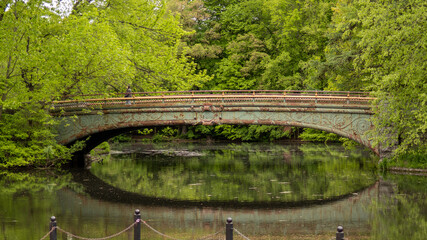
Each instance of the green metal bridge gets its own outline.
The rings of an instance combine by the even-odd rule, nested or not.
[[[372,115],[370,102],[374,99],[364,92],[314,91],[234,90],[228,91],[192,91],[170,92],[145,92],[133,93],[132,98],[116,97],[107,97],[103,95],[94,95],[74,96],[71,100],[59,101],[54,102],[51,113],[62,120],[58,130],[57,140],[62,144],[67,145],[79,140],[87,140],[86,152],[106,140],[114,136],[127,131],[143,127],[182,125],[217,125],[222,124],[245,125],[274,125],[304,127],[318,129],[337,134],[354,140],[372,149],[377,154],[381,155],[381,149],[374,148],[366,133],[373,127],[371,120]]]

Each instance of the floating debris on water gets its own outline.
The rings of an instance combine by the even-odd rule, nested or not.
[[[189,186],[199,186],[203,184],[201,183],[191,183],[193,184],[189,184]]]

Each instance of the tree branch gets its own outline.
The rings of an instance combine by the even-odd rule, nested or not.
[[[0,4],[0,9],[2,9],[2,11],[0,13],[0,22],[2,21],[8,5],[7,1],[2,1]]]
[[[130,25],[134,27],[135,28],[140,28],[148,30],[155,32],[158,32],[159,30],[160,29],[155,29],[142,26],[138,25],[134,23],[124,21],[118,20],[117,22],[124,24]],[[111,22],[113,22],[112,20]]]

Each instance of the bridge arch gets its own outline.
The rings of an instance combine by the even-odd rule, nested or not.
[[[292,126],[317,129],[336,134],[353,140],[371,149],[378,154],[378,149],[374,148],[366,133],[373,128],[369,102],[370,98],[365,96],[354,96],[338,94],[319,95],[315,94],[287,93],[254,93],[242,93],[228,94],[213,92],[201,94],[133,97],[130,105],[125,104],[128,98],[92,99],[55,102],[55,109],[51,113],[62,119],[58,129],[58,135],[57,140],[62,144],[67,145],[79,140],[84,140],[88,138],[86,152],[100,143],[120,133],[143,127],[183,125],[217,125],[221,124],[240,125],[269,125]]]

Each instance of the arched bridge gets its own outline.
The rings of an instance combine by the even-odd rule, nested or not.
[[[58,141],[62,144],[70,144],[78,140],[84,140],[91,136],[87,142],[88,150],[111,137],[132,129],[150,126],[191,125],[201,124],[206,125],[226,124],[247,125],[278,125],[314,128],[337,134],[354,140],[370,148],[378,154],[380,150],[373,148],[371,140],[366,136],[366,132],[372,128],[370,102],[373,98],[369,97],[367,93],[359,92],[294,91],[237,91],[202,91],[133,93],[132,98],[116,97],[106,97],[99,95],[75,96],[73,100],[61,101],[54,102],[53,114],[62,119],[61,123],[58,129]]]

